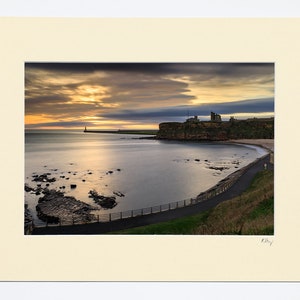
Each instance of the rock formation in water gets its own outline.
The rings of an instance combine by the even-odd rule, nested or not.
[[[69,219],[71,219],[77,222],[84,222],[93,220],[96,217],[90,213],[96,208],[90,205],[80,201],[70,196],[66,196],[60,191],[44,189],[43,194],[45,195],[40,198],[36,207],[37,214],[40,219],[46,222],[51,223],[57,223],[61,220],[63,221]]]

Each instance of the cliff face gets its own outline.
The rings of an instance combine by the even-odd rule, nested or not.
[[[231,139],[262,139],[266,138],[270,139],[274,139],[274,117],[269,119],[259,119],[237,120],[230,122],[204,122],[192,123],[188,122],[182,123],[171,122],[167,123],[161,123],[159,126],[159,131],[157,134],[158,139],[188,140],[217,141],[221,141]]]

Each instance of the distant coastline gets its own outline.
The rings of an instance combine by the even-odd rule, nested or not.
[[[118,134],[127,134],[144,135],[156,135],[158,131],[159,130],[89,130],[85,128],[83,132],[86,133],[101,133]]]
[[[147,129],[97,130],[89,130],[86,126],[83,132],[86,133],[98,133],[121,134],[148,135],[156,136],[154,138],[162,140],[207,141],[220,141],[243,140],[251,140],[274,139],[274,117],[270,118],[255,118],[243,120],[237,120],[232,118],[228,121],[222,121],[220,115],[212,113],[213,115],[211,121],[200,121],[197,116],[188,119],[184,122],[165,122],[159,124],[159,130]]]

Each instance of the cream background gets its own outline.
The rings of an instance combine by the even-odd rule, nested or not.
[[[0,59],[1,105],[3,138],[1,148],[1,164],[2,168],[1,187],[2,192],[1,203],[2,212],[0,220],[1,241],[0,254],[0,280],[57,281],[244,281],[288,281],[299,280],[299,255],[300,238],[299,197],[296,190],[299,165],[296,146],[298,134],[297,119],[298,98],[300,86],[300,44],[298,40],[300,33],[300,19],[89,19],[1,18],[0,23],[1,55]],[[117,236],[23,236],[24,144],[24,65],[26,61],[61,62],[275,62],[275,105],[276,126],[275,153],[275,235],[267,238],[273,243],[262,243],[262,237],[256,236]]]

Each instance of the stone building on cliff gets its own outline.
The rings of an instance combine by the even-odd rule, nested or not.
[[[211,121],[214,122],[222,122],[221,115],[217,114],[213,112],[211,112]]]
[[[188,123],[196,123],[200,122],[200,119],[199,121],[198,116],[194,116],[194,117],[189,118],[185,121]]]

